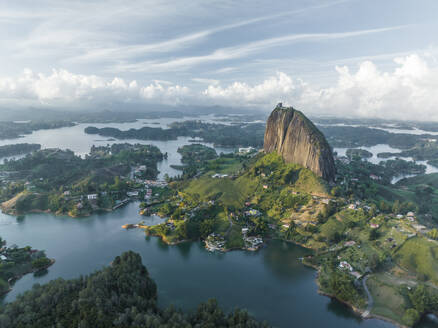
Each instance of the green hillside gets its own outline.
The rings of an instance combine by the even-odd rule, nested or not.
[[[299,165],[290,163],[285,163],[281,156],[275,153],[259,155],[253,165],[238,177],[214,178],[209,173],[197,179],[191,180],[186,188],[184,188],[184,192],[192,195],[199,195],[200,200],[206,201],[212,199],[216,199],[224,205],[228,207],[239,209],[244,207],[245,201],[251,201],[262,204],[265,202],[272,205],[272,201],[279,199],[282,191],[286,188],[302,193],[324,195],[327,193],[324,181],[316,176],[313,172]]]

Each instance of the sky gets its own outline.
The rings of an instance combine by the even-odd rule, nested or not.
[[[270,111],[278,102],[293,106],[308,114],[347,117],[371,117],[438,121],[438,19],[438,0],[278,0],[274,1],[250,0],[217,0],[80,1],[45,0],[33,1],[0,1],[0,106],[14,107],[37,106],[64,109],[92,108],[101,109],[112,104],[136,104],[145,108],[154,104],[179,105],[217,105]]]

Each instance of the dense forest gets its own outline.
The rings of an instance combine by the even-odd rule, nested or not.
[[[214,299],[199,305],[198,309],[192,313],[185,313],[172,307],[161,309],[157,304],[157,287],[155,283],[150,277],[147,270],[142,264],[140,254],[129,251],[115,258],[111,265],[90,275],[70,280],[58,279],[52,281],[45,285],[36,285],[29,291],[20,296],[13,302],[8,304],[0,309],[0,328],[16,328],[79,327],[83,328],[112,327],[231,327],[247,328],[267,327],[267,324],[258,323],[243,310],[236,310],[228,315],[220,308]]]
[[[3,157],[7,157],[19,155],[29,153],[41,149],[41,145],[39,144],[33,144],[24,143],[20,144],[15,144],[0,146],[0,158]]]
[[[49,129],[54,129],[69,126],[73,126],[74,123],[66,121],[61,121],[39,122],[24,122],[24,123],[0,121],[0,139],[6,139],[17,138],[25,134],[29,134],[36,130]]]
[[[139,129],[132,129],[125,131],[115,128],[103,128],[89,127],[85,128],[85,133],[90,134],[96,134],[107,137],[113,137],[119,139],[165,140],[174,140],[181,136],[196,138],[200,138],[205,142],[209,142],[217,145],[234,147],[241,146],[245,146],[261,147],[263,144],[263,139],[265,128],[265,124],[235,124],[231,125],[204,123],[200,121],[185,121],[183,122],[175,122],[171,124],[169,129],[147,127],[143,127]]]

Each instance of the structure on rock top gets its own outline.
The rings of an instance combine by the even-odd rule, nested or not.
[[[311,170],[317,175],[330,182],[334,181],[336,172],[334,162],[332,151],[324,136],[312,122],[302,113],[291,107],[284,107],[280,102],[270,115],[267,122],[264,140],[264,151],[268,153],[276,151],[282,156],[286,162],[299,164]]]

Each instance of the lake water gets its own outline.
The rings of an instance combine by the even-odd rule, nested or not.
[[[200,243],[187,243],[176,246],[167,246],[155,237],[147,238],[141,230],[127,230],[120,228],[125,223],[136,223],[143,219],[146,224],[156,224],[163,221],[158,216],[143,217],[138,214],[138,203],[131,203],[111,213],[97,214],[87,218],[75,219],[44,214],[30,214],[20,223],[13,217],[0,213],[0,236],[8,241],[9,245],[16,244],[21,247],[28,245],[38,249],[44,249],[49,257],[57,261],[49,268],[47,274],[39,277],[27,275],[17,281],[12,291],[1,300],[7,302],[14,300],[17,295],[31,288],[34,283],[44,283],[60,277],[67,279],[90,273],[106,265],[124,251],[132,250],[141,254],[143,261],[159,288],[159,302],[164,306],[172,304],[187,310],[193,310],[198,303],[214,296],[227,311],[237,306],[247,308],[252,315],[277,327],[321,327],[354,328],[395,327],[391,324],[378,320],[362,320],[343,305],[317,293],[316,272],[302,265],[298,259],[310,252],[294,245],[274,240],[257,253],[238,251],[221,254],[207,252]],[[84,134],[83,129],[90,124],[80,125],[53,130],[41,130],[21,138],[0,141],[0,145],[18,143],[41,143],[43,148],[68,148],[80,155],[88,153],[91,145],[104,145],[116,142],[126,142],[158,145],[162,152],[168,152],[169,158],[158,165],[162,174],[176,175],[180,172],[170,169],[169,164],[180,164],[180,156],[176,151],[178,147],[189,143],[188,138],[180,138],[174,141],[143,141],[135,140],[109,141],[105,138]],[[112,126],[122,129],[137,128],[149,124],[163,127],[176,119],[154,121],[149,120],[120,124],[92,124],[97,127]],[[436,327],[431,318],[420,327]],[[219,152],[229,152],[233,149],[215,148]]]
[[[181,156],[176,150],[183,145],[192,144],[189,140],[194,139],[189,137],[180,137],[176,140],[162,141],[141,140],[133,139],[114,140],[110,138],[87,134],[83,131],[87,126],[94,126],[99,128],[108,127],[113,127],[122,130],[137,129],[146,126],[167,128],[170,123],[177,121],[193,120],[193,117],[186,117],[179,119],[170,118],[152,119],[142,119],[135,122],[125,123],[107,123],[79,124],[74,126],[48,130],[39,130],[20,138],[0,140],[0,146],[4,145],[22,143],[36,143],[41,144],[42,149],[51,148],[69,149],[75,152],[77,155],[82,156],[89,153],[92,145],[100,146],[109,145],[116,143],[129,143],[152,144],[158,146],[163,153],[168,152],[168,159],[158,163],[158,168],[160,172],[159,178],[161,179],[166,174],[173,176],[180,174],[182,172],[169,167],[172,165],[180,165]],[[234,148],[215,147],[210,143],[199,142],[205,145],[215,148],[218,153],[225,153],[234,152]],[[196,118],[208,123],[214,122],[214,118],[211,114]],[[4,159],[0,159],[1,164]]]
[[[383,161],[390,159],[394,159],[397,157],[395,156],[387,158],[380,158],[376,155],[383,152],[394,153],[399,153],[401,150],[390,146],[386,144],[379,144],[374,146],[368,147],[362,146],[356,148],[366,150],[372,153],[374,155],[366,160],[374,164],[378,164]],[[438,168],[427,163],[427,161],[416,161],[417,164],[421,164],[426,166],[426,174],[438,173]],[[401,180],[401,179],[416,176],[415,174],[407,174],[405,175],[400,175],[393,178],[391,182],[393,184]],[[337,152],[338,156],[346,156],[346,151],[350,148],[334,148],[334,151]],[[399,157],[402,159],[408,161],[414,161],[413,157]],[[405,131],[411,131],[410,129]]]
[[[328,127],[332,126],[345,127],[364,127],[366,128],[382,130],[388,132],[396,134],[403,134],[422,135],[426,135],[437,136],[438,132],[434,131],[428,131],[420,129],[414,127],[411,129],[401,129],[394,127],[390,124],[385,127],[381,126],[374,126],[358,124],[346,124],[342,123],[330,124],[318,124],[318,123],[315,125],[319,126],[323,126]]]
[[[56,263],[50,267],[47,274],[41,277],[26,275],[15,284],[13,291],[6,295],[4,302],[12,301],[18,294],[30,289],[34,283],[44,283],[59,277],[70,278],[89,273],[109,264],[112,259],[124,251],[132,250],[141,254],[143,261],[159,288],[159,302],[164,306],[171,304],[187,310],[194,309],[198,303],[214,297],[229,311],[237,306],[246,308],[259,319],[267,320],[278,327],[393,327],[390,324],[376,320],[362,321],[343,305],[318,294],[315,282],[316,272],[302,265],[297,259],[310,252],[297,246],[273,240],[267,247],[256,253],[240,251],[236,251],[223,254],[211,253],[205,250],[200,243],[188,243],[175,246],[167,246],[155,237],[147,238],[141,230],[126,230],[121,228],[122,224],[139,222],[142,218],[147,224],[162,222],[159,217],[142,217],[138,215],[138,203],[132,203],[114,212],[81,219],[75,219],[44,214],[27,215],[24,221],[18,223],[14,217],[0,214],[0,235],[10,243],[24,246],[29,244],[38,249],[45,249],[49,257],[56,259]]]

